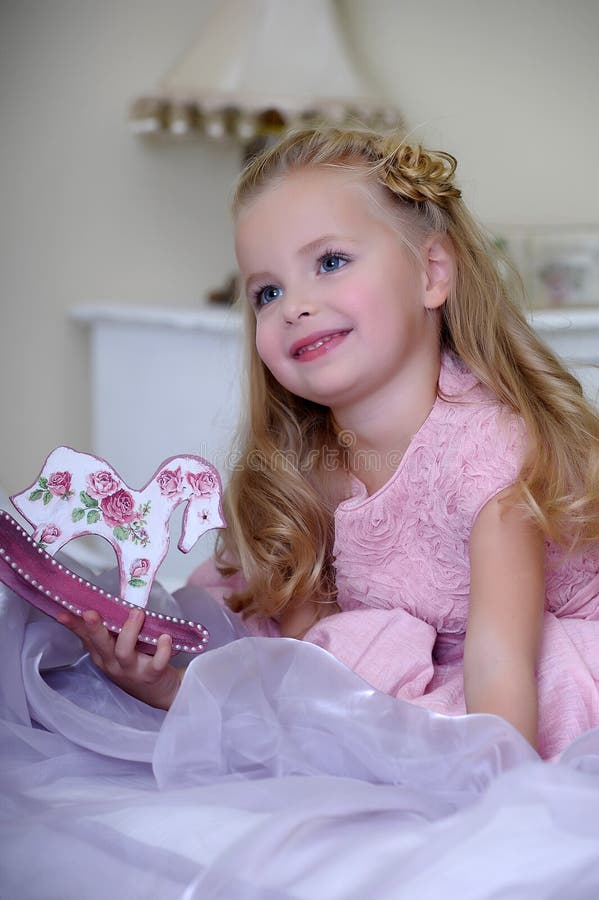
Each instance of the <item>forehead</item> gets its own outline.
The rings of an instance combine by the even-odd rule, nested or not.
[[[388,218],[391,204],[382,187],[364,172],[346,167],[323,166],[302,169],[290,172],[272,182],[265,187],[240,210],[236,218],[237,241],[255,237],[257,232],[264,231],[281,232],[279,230],[321,228],[326,224],[326,231],[333,231],[349,224],[365,224],[370,220]]]

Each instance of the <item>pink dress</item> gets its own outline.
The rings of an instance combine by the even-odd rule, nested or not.
[[[361,483],[356,481],[354,495],[336,509],[335,567],[341,612],[318,623],[303,638],[323,646],[379,690],[445,714],[465,714],[462,661],[469,602],[469,536],[477,514],[488,500],[515,481],[519,468],[523,431],[519,419],[506,411],[455,356],[444,356],[439,382],[441,393],[390,480],[370,497]],[[547,542],[545,623],[538,673],[540,713],[538,750],[546,759],[559,753],[578,735],[599,723],[599,549],[566,559],[555,545]]]
[[[469,536],[477,515],[487,501],[514,482],[519,470],[523,431],[520,420],[502,407],[457,358],[447,353],[443,359],[439,382],[441,393],[390,480],[371,497],[356,478],[353,496],[341,503],[336,510],[335,568],[340,612],[322,620],[310,629],[303,639],[322,646],[378,690],[442,714],[459,715],[466,713],[463,686],[463,647],[469,603]],[[556,545],[546,544],[546,608],[542,647],[538,667],[539,699],[539,753],[545,758],[554,757],[579,735],[599,724],[599,550],[564,559]],[[191,582],[226,594],[211,565],[205,566],[192,576]],[[276,622],[254,618],[247,623],[251,634],[278,635]]]

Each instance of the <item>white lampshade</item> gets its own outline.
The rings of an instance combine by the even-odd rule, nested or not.
[[[188,53],[162,80],[154,92],[135,101],[130,112],[131,127],[139,134],[169,133],[179,137],[199,130],[216,139],[232,136],[246,145],[257,137],[279,133],[295,125],[316,121],[341,122],[351,120],[377,127],[402,127],[401,114],[373,90],[352,60],[333,0],[219,0],[204,29]]]

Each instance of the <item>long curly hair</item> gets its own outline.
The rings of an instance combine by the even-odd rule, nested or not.
[[[429,234],[446,234],[454,250],[456,279],[441,312],[441,347],[455,352],[493,394],[525,422],[529,447],[514,494],[549,538],[571,550],[599,540],[599,417],[584,397],[580,384],[529,326],[516,295],[517,279],[505,279],[494,243],[467,211],[454,180],[456,161],[450,154],[407,143],[400,135],[334,128],[298,130],[249,163],[240,176],[233,202],[234,215],[288,173],[310,167],[339,167],[355,171],[383,190],[399,232],[408,247],[417,247]],[[216,554],[223,574],[242,571],[247,587],[228,598],[230,607],[244,613],[278,617],[293,604],[312,601],[322,616],[337,608],[332,554],[334,510],[338,498],[339,474],[348,471],[348,458],[328,409],[293,395],[276,382],[255,351],[255,315],[245,301],[248,374],[247,416],[238,434],[237,461],[226,492],[225,510],[229,528],[220,536]]]

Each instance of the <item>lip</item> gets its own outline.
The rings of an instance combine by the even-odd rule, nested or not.
[[[326,338],[330,339],[337,336],[346,336],[353,329],[329,329],[315,332],[304,337],[293,343],[289,351],[291,357],[298,358],[298,353],[305,348]]]

